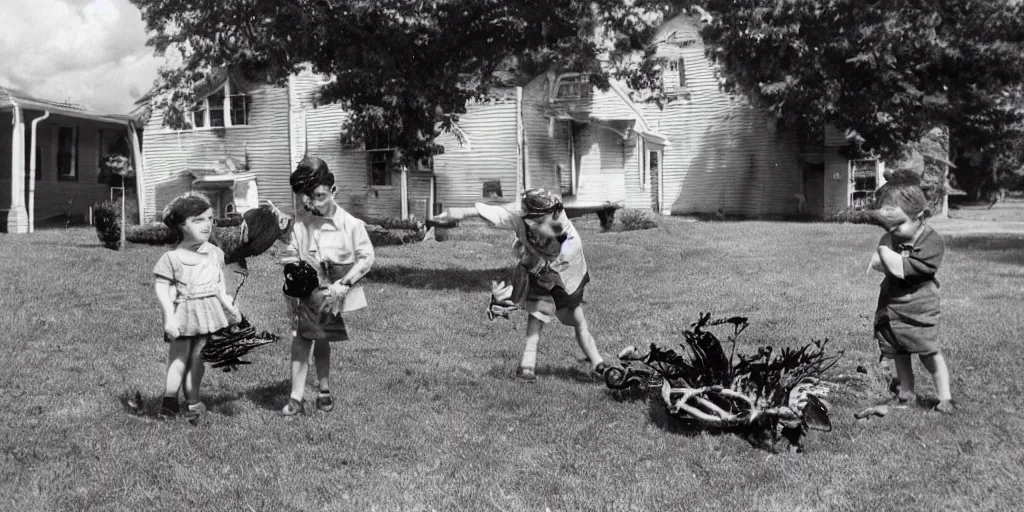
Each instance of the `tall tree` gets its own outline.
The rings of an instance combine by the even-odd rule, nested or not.
[[[347,142],[356,142],[372,130],[389,132],[393,143],[413,158],[431,153],[437,131],[451,129],[470,98],[486,94],[503,74],[527,78],[552,66],[591,74],[591,81],[603,89],[614,75],[636,89],[657,89],[658,68],[652,60],[654,31],[666,19],[700,4],[705,22],[702,32],[710,56],[720,66],[722,87],[746,94],[779,117],[785,127],[810,140],[820,137],[825,124],[849,129],[859,135],[850,152],[868,152],[894,160],[935,126],[947,126],[956,144],[1002,151],[1021,133],[1020,97],[1024,80],[1024,3],[1019,0],[703,0],[296,0],[130,0],[139,7],[153,35],[149,42],[159,53],[174,49],[183,57],[180,64],[162,71],[155,106],[167,109],[166,124],[183,126],[195,89],[213,69],[229,66],[248,79],[279,84],[303,62],[336,78],[321,90],[320,102],[342,102],[352,114],[342,131]],[[653,101],[666,100],[654,92]]]
[[[351,114],[343,130],[343,140],[353,144],[374,131],[389,133],[392,144],[414,159],[434,151],[433,139],[440,130],[451,130],[469,99],[485,95],[501,76],[526,77],[556,66],[589,73],[597,86],[606,87],[609,76],[617,70],[600,64],[601,54],[613,61],[627,63],[618,73],[636,83],[650,83],[655,70],[618,57],[639,52],[650,52],[650,39],[666,5],[654,0],[600,0],[593,2],[570,0],[131,0],[141,11],[152,36],[149,42],[159,53],[175,51],[182,61],[161,71],[154,106],[166,110],[165,124],[183,128],[196,90],[215,69],[229,67],[249,80],[280,84],[303,63],[311,63],[313,70],[336,78],[320,90],[319,102],[342,102]]]

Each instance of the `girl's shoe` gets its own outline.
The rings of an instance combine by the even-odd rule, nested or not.
[[[316,400],[316,405],[318,409],[323,411],[328,412],[332,411],[334,407],[334,403],[331,395],[329,391],[325,392],[321,391]]]
[[[290,397],[288,404],[283,408],[281,412],[283,416],[289,417],[294,416],[298,414],[303,412],[303,403]]]

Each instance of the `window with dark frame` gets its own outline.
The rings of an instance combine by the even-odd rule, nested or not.
[[[78,135],[77,130],[73,127],[65,127],[63,126],[58,128],[57,161],[57,174],[58,180],[69,181],[78,181],[77,163],[78,143]]]
[[[211,127],[225,127],[224,97],[223,88],[207,98],[210,124]]]
[[[394,162],[394,154],[390,134],[382,131],[372,130],[367,135],[364,142],[364,146],[367,153],[367,185],[371,187],[384,187],[392,185],[392,169]]]
[[[561,78],[558,83],[556,95],[556,99],[565,100],[582,99],[588,91],[589,85],[589,78],[585,75],[576,75]]]
[[[243,94],[233,94],[230,99],[231,117],[231,123],[233,126],[242,125],[248,125],[249,121],[251,102],[251,96]]]

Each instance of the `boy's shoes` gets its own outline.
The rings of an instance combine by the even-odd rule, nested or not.
[[[955,411],[955,407],[952,400],[940,400],[934,409],[939,412],[945,414],[951,414]]]
[[[201,402],[193,404],[188,404],[187,409],[184,415],[185,419],[192,423],[196,422],[204,415],[206,411],[206,406]]]
[[[898,405],[909,405],[913,404],[918,400],[914,392],[900,391],[896,397],[896,401]]]
[[[593,372],[599,376],[603,376],[610,366],[607,362],[602,361],[594,368]]]
[[[517,377],[521,380],[529,382],[533,382],[537,379],[534,368],[526,368],[520,367],[517,372]]]
[[[303,412],[303,403],[290,397],[288,404],[283,408],[281,412],[283,416],[289,417],[294,416],[302,412]]]
[[[179,405],[176,397],[164,397],[157,413],[157,418],[163,420],[168,420],[176,418],[179,413]]]
[[[316,405],[318,409],[323,411],[328,412],[332,411],[334,407],[334,403],[331,395],[329,391],[320,391],[320,392],[316,400]]]

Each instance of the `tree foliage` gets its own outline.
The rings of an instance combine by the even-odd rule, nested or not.
[[[292,0],[261,1],[239,0],[131,0],[141,11],[152,36],[149,42],[159,53],[173,51],[182,61],[161,71],[153,107],[165,110],[165,125],[184,128],[195,93],[215,70],[228,68],[248,81],[281,84],[305,62],[315,71],[335,78],[320,90],[319,102],[341,102],[351,114],[343,129],[343,142],[359,142],[371,132],[386,132],[393,145],[414,159],[433,152],[433,139],[440,131],[453,129],[468,100],[485,96],[503,77],[530,78],[554,66],[589,73],[593,83],[606,88],[608,78],[617,70],[602,65],[598,57],[605,53],[608,60],[627,65],[617,73],[638,83],[645,81],[633,75],[655,72],[619,56],[645,51],[666,5],[650,0],[584,2],[575,0]]]
[[[431,153],[438,131],[453,129],[468,100],[483,96],[508,77],[521,82],[551,68],[585,72],[600,89],[614,76],[637,90],[658,88],[658,71],[653,59],[653,36],[660,23],[699,4],[707,53],[718,66],[723,88],[744,93],[778,116],[783,126],[810,141],[820,138],[826,124],[856,133],[851,150],[898,160],[907,146],[937,126],[947,126],[956,144],[1003,152],[1019,139],[1024,68],[1024,4],[1019,0],[908,0],[897,2],[862,0],[600,0],[228,0],[131,0],[141,11],[152,36],[149,43],[159,52],[174,50],[182,60],[161,73],[154,107],[166,109],[165,123],[181,128],[196,91],[213,70],[228,67],[250,81],[281,83],[303,63],[310,63],[314,71],[335,77],[321,90],[320,102],[341,102],[352,113],[343,129],[343,140],[355,143],[372,130],[389,133],[392,144],[414,158]]]

